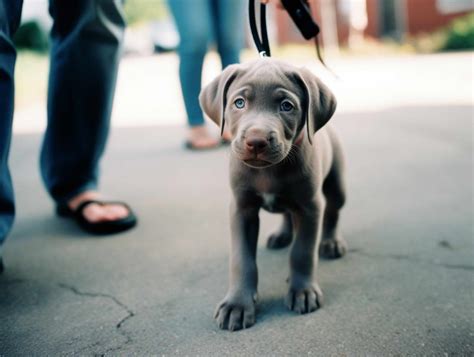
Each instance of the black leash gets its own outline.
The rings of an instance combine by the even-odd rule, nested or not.
[[[323,65],[328,70],[335,75],[333,71],[327,66],[323,59],[321,54],[319,42],[319,39],[316,35],[315,37],[315,44],[317,56],[319,60]]]
[[[266,22],[266,4],[260,4],[260,27],[261,39],[257,28],[255,12],[255,0],[249,0],[249,19],[251,31],[253,38],[254,42],[261,57],[270,57],[271,55],[268,38]]]

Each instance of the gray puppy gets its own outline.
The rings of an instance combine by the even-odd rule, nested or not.
[[[244,65],[232,65],[202,90],[200,97],[201,106],[207,115],[223,129],[225,124],[234,137],[231,146],[230,175],[234,199],[231,206],[231,225],[230,282],[227,295],[217,308],[215,317],[220,327],[235,330],[252,326],[255,322],[255,311],[258,278],[256,256],[260,208],[284,215],[282,227],[266,241],[269,248],[282,248],[293,242],[290,255],[289,289],[285,301],[290,310],[300,313],[307,313],[317,310],[322,304],[323,294],[313,276],[318,260],[315,250],[325,257],[336,258],[343,256],[348,248],[337,228],[339,213],[345,199],[343,176],[343,153],[334,131],[325,125],[332,116],[336,107],[335,97],[327,87],[308,70],[298,68],[267,57]]]

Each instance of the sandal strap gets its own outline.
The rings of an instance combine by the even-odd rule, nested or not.
[[[87,201],[83,201],[77,208],[73,210],[74,215],[83,217],[83,212],[86,207],[92,204],[97,204],[101,206],[102,206],[106,203],[105,202],[97,200],[85,200]]]
[[[101,206],[112,205],[120,205],[126,208],[130,215],[132,213],[131,208],[125,202],[119,201],[113,201],[93,200],[87,200],[83,202],[74,210],[73,211],[74,215],[78,216],[83,217],[83,212],[86,207],[92,204],[96,204]]]

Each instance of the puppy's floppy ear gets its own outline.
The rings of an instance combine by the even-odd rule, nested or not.
[[[223,132],[225,123],[224,113],[227,103],[227,92],[231,84],[237,76],[240,65],[229,65],[224,71],[209,84],[203,88],[200,94],[199,99],[201,107],[206,114],[219,126],[221,127],[221,136]]]
[[[309,141],[312,143],[312,138],[315,132],[323,127],[329,120],[335,112],[337,103],[335,96],[329,88],[311,72],[307,69],[301,68],[298,73],[300,83],[305,93],[305,111],[307,131]]]

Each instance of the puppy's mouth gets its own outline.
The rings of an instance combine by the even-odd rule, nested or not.
[[[265,160],[255,158],[251,158],[249,159],[243,159],[242,161],[247,165],[254,168],[262,168],[267,167],[273,165],[273,163]]]
[[[272,166],[278,164],[283,158],[280,153],[267,153],[253,154],[245,153],[242,155],[238,155],[241,161],[248,166],[255,168],[264,168]]]

